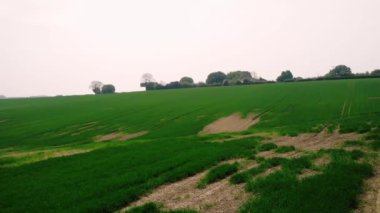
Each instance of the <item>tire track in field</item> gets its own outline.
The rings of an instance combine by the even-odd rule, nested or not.
[[[267,105],[269,106],[264,107],[262,111],[256,115],[253,119],[255,119],[259,118],[265,114],[266,114],[271,111],[278,106],[280,106],[280,103],[284,101],[285,100],[287,96],[286,95],[281,98],[279,99],[281,100],[276,101],[271,104]]]
[[[346,97],[343,104],[341,112],[341,120],[343,120],[346,118],[351,116],[351,112],[353,101],[354,103],[355,93],[355,82],[352,81],[347,83],[346,93]]]

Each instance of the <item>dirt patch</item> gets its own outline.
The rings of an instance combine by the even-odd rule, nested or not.
[[[273,138],[278,136],[278,135],[274,133],[264,132],[259,132],[261,133],[257,133],[242,135],[237,135],[227,136],[229,137],[214,140],[211,142],[223,142],[236,140],[240,139],[251,138],[258,137],[262,138],[267,139]]]
[[[322,172],[319,172],[314,170],[308,169],[303,170],[305,171],[301,171],[303,172],[296,177],[300,180],[302,180],[309,177],[314,176],[318,174],[322,174]]]
[[[267,142],[274,143],[278,145],[289,146],[293,146],[299,149],[313,151],[318,151],[316,150],[338,147],[346,141],[351,140],[359,140],[362,138],[362,134],[355,133],[351,133],[341,134],[337,131],[330,133],[326,130],[319,133],[309,133],[301,134],[295,137],[285,136],[278,136],[266,141]]]
[[[92,149],[81,149],[79,150],[70,150],[62,151],[54,152],[52,155],[52,157],[61,157],[74,155],[79,154],[86,153],[94,150]]]
[[[281,166],[276,166],[271,168],[270,168],[266,170],[266,171],[255,176],[255,178],[260,178],[265,177],[276,172],[281,170]]]
[[[53,157],[60,157],[67,156],[84,153],[92,151],[92,149],[73,149],[71,150],[64,150],[60,151],[50,150],[39,151],[21,152],[15,152],[7,154],[6,154],[2,157],[20,157],[31,156],[41,154],[45,155],[50,158]]]
[[[242,118],[241,114],[239,113],[235,113],[231,115],[226,117],[221,118],[206,126],[200,133],[200,135],[215,134],[219,133],[234,132],[240,132],[246,130],[253,125],[257,124],[260,120],[260,118],[251,112],[246,118]]]
[[[263,151],[265,152],[261,152],[256,155],[257,157],[272,158],[276,157],[285,158],[295,158],[303,156],[304,154],[303,152],[293,151],[285,153],[277,153],[273,151]]]
[[[313,164],[318,167],[324,167],[328,165],[328,163],[329,165],[331,161],[331,157],[328,155],[324,155],[320,157],[315,160],[314,160]]]
[[[380,213],[380,164],[377,164],[376,168],[375,169],[375,175],[364,182],[364,192],[359,198],[359,207],[353,212],[358,213]]]
[[[142,131],[140,132],[128,134],[121,132],[116,132],[104,135],[102,135],[95,137],[95,141],[97,142],[101,142],[114,140],[118,140],[123,141],[139,137],[148,133],[148,131]]]
[[[163,204],[164,208],[173,210],[184,209],[192,209],[200,212],[223,213],[237,212],[241,205],[249,199],[250,193],[246,192],[243,184],[239,185],[230,185],[228,178],[222,180],[208,185],[204,189],[199,189],[196,187],[198,182],[208,173],[206,171],[177,182],[161,186],[156,189],[150,194],[131,204],[127,207],[121,210],[122,213],[132,207],[142,205],[148,202],[154,202]],[[245,170],[258,165],[255,161],[243,159],[234,159],[222,162],[219,164],[228,163],[239,162],[243,169]]]
[[[20,152],[15,152],[7,153],[1,156],[0,158],[14,158],[17,160],[6,164],[0,165],[0,169],[2,166],[3,168],[8,167],[17,167],[23,165],[37,162],[53,158],[75,155],[90,152],[94,150],[95,149],[72,149],[70,150],[42,150],[38,151]]]

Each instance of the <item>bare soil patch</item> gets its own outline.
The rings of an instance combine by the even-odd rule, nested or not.
[[[131,204],[127,207],[121,210],[122,213],[132,207],[142,205],[148,202],[154,202],[163,204],[164,208],[173,210],[180,209],[192,209],[200,212],[223,213],[237,212],[241,205],[249,199],[250,193],[246,192],[243,185],[231,185],[228,180],[228,177],[222,180],[211,184],[202,189],[197,189],[197,183],[208,173],[206,171],[177,182],[161,186],[156,189],[150,194]],[[243,159],[233,159],[220,163],[228,163],[239,162],[242,166],[244,170],[257,166],[257,162]]]
[[[2,157],[19,157],[30,156],[38,154],[42,154],[47,155],[45,156],[49,158],[56,157],[60,157],[67,156],[84,153],[92,151],[92,149],[74,149],[70,150],[63,150],[59,151],[53,150],[32,151],[28,152],[13,152],[5,155]]]
[[[299,149],[303,150],[316,151],[321,149],[325,149],[337,147],[342,144],[346,141],[351,140],[359,140],[362,138],[362,134],[354,133],[349,133],[341,134],[337,131],[330,133],[326,130],[319,133],[309,133],[301,134],[297,136],[293,137],[287,136],[278,136],[266,141],[267,142],[276,143],[274,144],[280,145],[293,146]]]
[[[246,130],[253,125],[257,124],[260,120],[260,118],[255,115],[256,114],[250,113],[246,118],[242,118],[241,114],[239,113],[235,113],[231,115],[226,117],[221,118],[206,126],[200,133],[201,135],[212,134],[222,133],[233,132],[240,132]]]
[[[331,161],[331,157],[328,155],[324,155],[314,160],[313,164],[318,167],[324,167],[328,165],[328,163],[329,165]]]
[[[270,168],[266,170],[266,171],[255,176],[255,178],[264,177],[265,177],[276,172],[281,170],[283,168],[280,166],[277,166]]]
[[[114,140],[118,140],[123,141],[139,137],[149,132],[147,131],[142,131],[140,132],[128,134],[121,132],[116,132],[104,135],[102,135],[95,137],[95,141],[97,142],[101,142]]]
[[[303,156],[304,154],[303,152],[295,151],[293,151],[285,153],[277,153],[271,150],[270,151],[266,151],[258,153],[256,156],[260,157],[269,158],[277,157],[284,158],[295,158]]]
[[[297,176],[298,178],[298,179],[302,180],[308,177],[310,177],[318,174],[322,174],[322,172],[320,172],[313,170],[309,169],[305,169],[301,174]]]
[[[17,159],[17,161],[2,165],[0,167],[15,167],[23,165],[37,162],[53,158],[75,155],[90,152],[94,150],[95,149],[72,149],[70,150],[49,150],[29,151],[25,152],[25,151],[12,152],[4,154],[0,158],[8,158],[8,157]]]
[[[364,193],[360,196],[358,209],[357,209],[353,212],[358,213],[380,213],[380,164],[377,163],[377,165],[375,168],[375,175],[364,182]]]

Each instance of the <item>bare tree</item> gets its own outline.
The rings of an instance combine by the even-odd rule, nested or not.
[[[251,75],[253,79],[259,79],[260,78],[258,74],[254,71],[251,71]]]
[[[98,81],[92,81],[89,87],[95,94],[101,94],[103,85],[105,85],[102,82]]]
[[[151,83],[155,83],[156,81],[153,76],[153,75],[149,73],[146,73],[142,75],[141,79],[140,86],[144,87],[148,84]]]

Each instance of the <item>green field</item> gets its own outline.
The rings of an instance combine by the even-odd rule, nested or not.
[[[206,126],[219,118],[240,112],[244,115],[252,112],[260,116],[260,122],[241,134],[268,132],[294,136],[307,132],[319,132],[326,128],[331,131],[368,133],[374,135],[373,139],[378,140],[378,134],[376,128],[380,128],[380,79],[362,79],[358,80],[343,80],[269,84],[261,85],[201,88],[153,91],[106,95],[97,95],[28,99],[16,99],[0,100],[0,212],[110,212],[118,210],[164,183],[174,182],[207,169],[224,160],[241,157],[252,157],[253,151],[261,141],[260,137],[235,140],[222,143],[210,142],[216,138],[227,137],[231,134],[201,136],[197,134]],[[298,205],[296,200],[306,199],[305,204],[300,207],[305,213],[313,209],[323,211],[327,209],[331,212],[348,211],[353,208],[361,188],[363,180],[371,175],[370,164],[355,162],[355,153],[335,150],[324,150],[334,158],[330,166],[324,170],[322,175],[312,177],[301,182],[297,181],[294,177],[298,170],[290,166],[299,162],[282,162],[282,167],[291,169],[270,176],[266,179],[254,181],[247,180],[247,190],[261,192],[262,196],[245,204],[240,211],[263,212],[268,203],[280,202],[273,207],[275,212],[292,212]],[[131,133],[149,131],[141,137],[125,141],[95,142],[97,136],[117,132]],[[345,190],[337,208],[330,208],[335,204],[325,197],[337,196],[338,190]],[[324,187],[329,188],[336,186],[336,190],[319,190],[320,196],[299,197]],[[350,178],[338,184],[333,181],[346,176],[343,174],[350,174]],[[277,185],[279,194],[273,195],[271,186]],[[281,195],[293,198],[291,202],[285,199],[277,199]],[[372,150],[376,150],[377,145],[371,144]],[[321,153],[310,154],[310,159]],[[282,183],[291,183],[288,188]],[[70,152],[79,154],[70,156]]]

